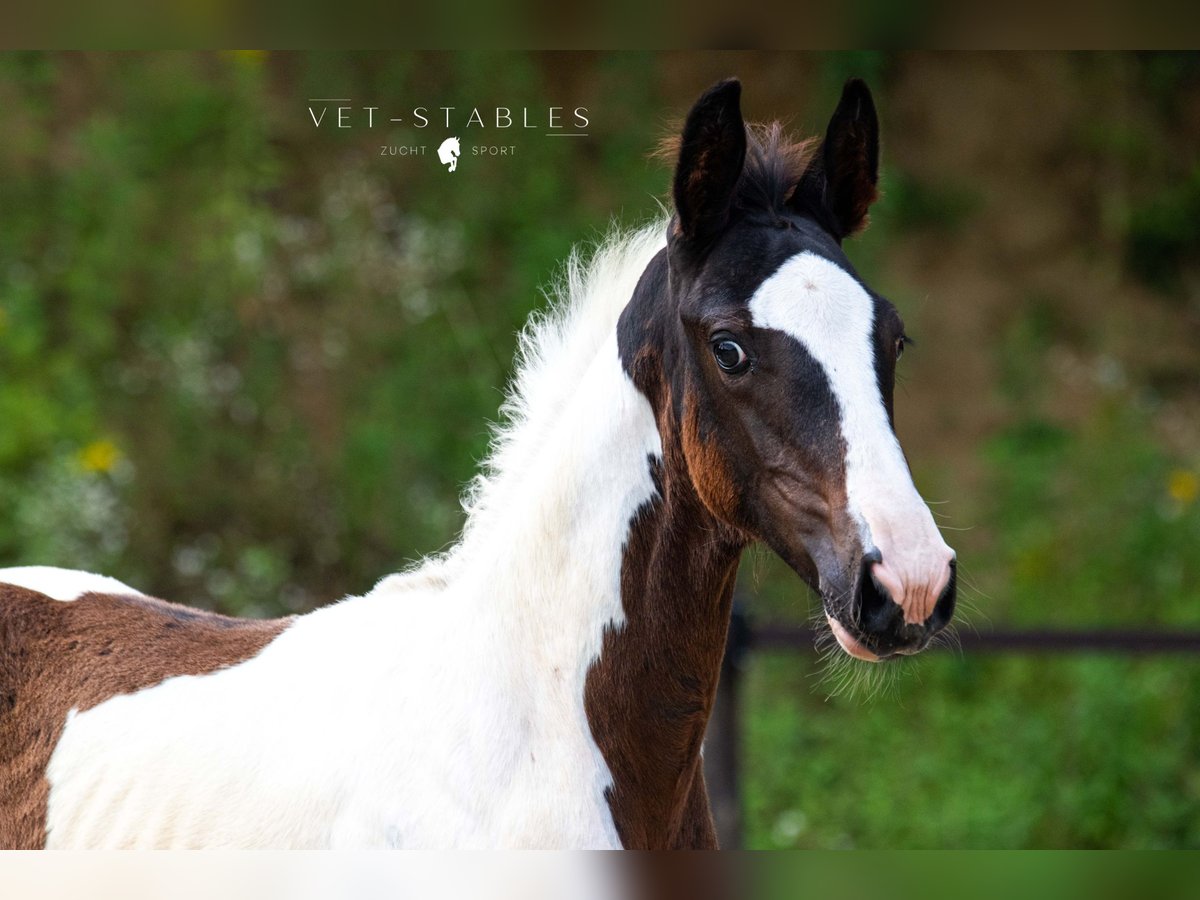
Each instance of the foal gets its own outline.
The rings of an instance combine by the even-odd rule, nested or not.
[[[573,257],[560,303],[525,332],[516,380],[489,464],[470,492],[465,532],[453,550],[356,596],[292,619],[265,622],[229,619],[148,598],[112,579],[50,568],[0,570],[0,704],[0,845],[11,847],[713,847],[715,836],[700,764],[701,742],[714,699],[739,557],[750,541],[763,540],[820,594],[832,634],[848,654],[868,660],[918,652],[952,616],[955,560],[914,487],[892,425],[893,377],[905,336],[896,309],[862,282],[841,251],[841,241],[861,227],[877,190],[878,130],[872,99],[862,82],[849,81],[823,141],[813,153],[742,122],[739,82],[726,80],[698,99],[679,138],[671,222],[610,240],[586,264]]]

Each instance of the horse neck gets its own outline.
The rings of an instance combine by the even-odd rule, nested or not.
[[[521,680],[544,717],[558,708],[586,714],[586,723],[612,777],[596,785],[606,794],[616,829],[627,847],[667,846],[679,831],[699,765],[700,745],[713,703],[728,624],[731,593],[741,546],[708,514],[692,489],[675,430],[663,417],[663,405],[628,373],[614,332],[597,353],[568,399],[542,422],[529,419],[503,446],[494,468],[498,473],[485,488],[452,568],[473,578],[472,625],[512,667],[523,667]]]
[[[584,702],[593,733],[614,778],[608,796],[615,823],[626,848],[669,848],[703,834],[712,839],[711,820],[700,771],[701,744],[714,702],[727,635],[734,582],[744,538],[710,514],[694,488],[682,448],[678,405],[672,401],[669,377],[663,370],[663,333],[652,330],[638,341],[623,339],[621,350],[632,379],[653,410],[662,442],[662,456],[652,462],[657,492],[631,523],[621,562],[620,588],[625,627],[606,632],[601,656],[588,675]],[[659,292],[664,288],[651,267],[621,320],[646,322],[650,311],[662,308]]]
[[[614,778],[608,799],[618,831],[626,848],[659,849],[674,847],[685,833],[708,824],[685,821],[694,811],[688,804],[693,791],[702,790],[700,750],[715,698],[730,616],[731,598],[742,545],[711,527],[690,486],[671,477],[669,464],[664,467],[663,494],[632,526],[622,566],[621,590],[626,619],[624,628],[607,632],[599,660],[588,675],[585,694],[586,709],[593,733]],[[703,798],[702,815],[708,819],[707,798]]]

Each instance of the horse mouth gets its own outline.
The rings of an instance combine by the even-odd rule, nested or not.
[[[826,619],[836,640],[843,651],[852,657],[873,663],[881,661],[881,657],[866,647],[847,630],[834,616],[826,612]]]

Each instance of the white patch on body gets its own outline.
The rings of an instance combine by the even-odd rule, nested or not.
[[[111,577],[80,571],[47,566],[27,566],[25,567],[0,568],[0,583],[7,583],[34,590],[60,601],[72,601],[85,594],[90,592],[113,594],[142,595],[142,593]]]
[[[645,265],[662,242],[659,226],[606,248],[586,268],[575,262],[568,273],[568,301],[527,340],[508,427],[499,434],[487,475],[474,487],[464,537],[454,549],[408,573],[387,577],[372,591],[300,617],[253,659],[208,675],[176,677],[136,693],[116,697],[70,718],[49,765],[49,847],[617,847],[619,840],[604,793],[612,778],[592,735],[583,704],[586,674],[599,654],[604,630],[624,623],[619,573],[631,518],[655,493],[647,458],[662,456],[652,408],[621,368],[615,323]]]
[[[831,261],[808,251],[790,258],[757,289],[749,304],[754,326],[781,330],[800,342],[824,369],[840,408],[842,434],[847,446],[846,473],[849,508],[861,525],[864,549],[878,548],[883,562],[872,567],[872,573],[904,609],[906,622],[925,622],[947,583],[954,554],[942,539],[928,507],[916,490],[897,438],[889,423],[877,380],[873,348],[874,302],[868,293],[849,273]]]

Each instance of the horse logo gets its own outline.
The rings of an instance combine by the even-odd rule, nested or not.
[[[461,153],[460,143],[458,137],[451,137],[444,140],[437,150],[439,161],[444,165],[446,165],[449,172],[453,172],[456,170],[458,159]]]

